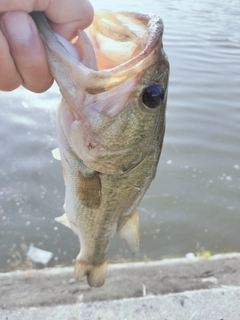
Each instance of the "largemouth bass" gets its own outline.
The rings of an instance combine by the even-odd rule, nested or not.
[[[50,28],[43,13],[34,13],[33,17],[37,25],[44,44],[51,71],[62,93],[62,98],[57,113],[57,134],[66,189],[64,207],[66,220],[64,221],[79,237],[81,249],[75,264],[75,275],[78,280],[86,274],[89,286],[98,287],[103,285],[106,277],[107,260],[106,252],[112,238],[116,231],[133,253],[138,251],[140,237],[138,211],[137,207],[155,176],[163,141],[165,129],[165,111],[167,99],[169,64],[162,45],[163,23],[159,16],[124,12],[113,13],[106,11],[96,12],[92,25],[85,31],[78,30],[78,37],[71,43],[54,33]]]

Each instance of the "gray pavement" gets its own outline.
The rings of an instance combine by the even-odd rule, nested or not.
[[[139,298],[134,298],[111,301],[107,301],[91,303],[82,303],[71,305],[64,305],[49,307],[25,308],[14,310],[0,310],[1,320],[52,320],[54,319],[63,320],[141,320],[145,319],[150,320],[240,320],[240,288],[236,287],[226,287],[216,289],[192,291],[187,291],[180,294],[170,294],[163,296],[150,296]]]
[[[240,320],[240,253],[216,255],[206,259],[200,258],[188,259],[184,258],[178,259],[169,259],[158,261],[109,265],[106,284],[100,288],[89,288],[85,278],[77,283],[73,278],[73,268],[58,268],[39,270],[18,271],[0,274],[0,320],[63,320],[130,320],[134,319],[165,320]]]

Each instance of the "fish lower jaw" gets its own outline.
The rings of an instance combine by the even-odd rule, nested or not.
[[[77,257],[76,259],[75,266],[75,280],[80,280],[85,274],[87,277],[87,279],[89,286],[94,287],[101,287],[104,283],[106,278],[107,264],[107,260],[97,264],[89,263],[88,263],[82,259]]]

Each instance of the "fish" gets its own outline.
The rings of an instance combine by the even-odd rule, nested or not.
[[[43,42],[51,72],[59,87],[62,96],[57,111],[57,133],[60,156],[54,155],[61,160],[65,189],[64,215],[57,220],[73,230],[80,239],[80,251],[75,260],[75,277],[79,280],[86,275],[90,287],[101,287],[105,282],[107,270],[107,250],[116,231],[133,254],[139,251],[140,235],[138,205],[155,177],[163,143],[165,128],[165,120],[169,75],[169,61],[163,49],[162,39],[163,33],[163,23],[160,17],[154,14],[145,14],[130,12],[115,12],[100,10],[95,13],[94,22],[84,31],[79,29],[77,37],[71,43],[52,31],[44,14],[39,12],[32,14]]]

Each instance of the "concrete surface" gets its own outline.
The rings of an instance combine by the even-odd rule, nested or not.
[[[73,268],[61,268],[38,270],[18,271],[4,274],[0,274],[0,320],[46,320],[50,319],[69,320],[130,320],[134,319],[163,320],[240,320],[240,254],[235,253],[231,254],[216,255],[206,259],[197,258],[193,259],[171,259],[159,261],[109,265],[107,283],[101,288],[88,288],[85,279],[79,282],[74,281],[72,277]]]
[[[25,308],[14,310],[0,310],[1,320],[48,320],[52,319],[65,320],[136,320],[141,320],[145,319],[150,320],[240,320],[240,289],[235,287],[227,287],[208,290],[191,291],[187,291],[180,294],[170,294],[163,296],[152,296],[119,300],[90,303],[82,303],[71,305],[63,305],[51,307]]]

